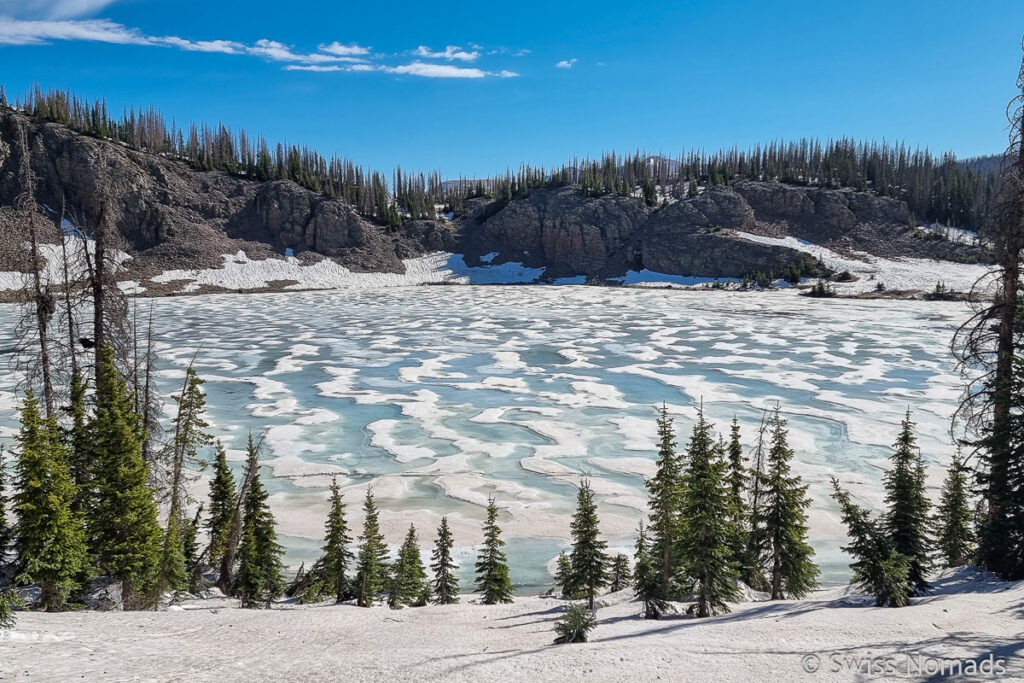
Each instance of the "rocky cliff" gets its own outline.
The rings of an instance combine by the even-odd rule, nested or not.
[[[184,162],[75,133],[63,126],[0,110],[0,225],[6,212],[9,232],[19,230],[9,208],[22,191],[20,134],[25,129],[38,200],[56,221],[62,206],[73,224],[95,226],[101,206],[133,256],[132,277],[147,277],[171,268],[217,268],[222,255],[243,249],[254,259],[283,254],[287,248],[308,261],[327,256],[353,270],[401,273],[403,259],[434,251],[464,252],[468,265],[487,263],[517,262],[546,269],[546,277],[584,275],[592,279],[617,277],[631,269],[703,277],[738,277],[760,271],[780,273],[789,265],[809,263],[811,257],[798,250],[744,240],[743,232],[772,237],[791,236],[840,251],[862,251],[881,256],[923,256],[969,262],[981,258],[978,248],[928,237],[914,227],[905,203],[871,194],[747,181],[707,189],[697,197],[649,208],[640,199],[618,196],[586,197],[574,188],[538,189],[503,206],[473,199],[453,221],[408,221],[395,233],[360,216],[350,205],[318,195],[285,180],[264,183],[223,173],[196,171]]]
[[[808,255],[794,249],[744,240],[745,233],[769,237],[793,237],[841,252],[863,252],[880,257],[911,256],[971,262],[984,258],[978,248],[941,239],[914,228],[905,202],[864,193],[790,186],[779,183],[739,181],[732,185],[706,188],[698,197],[676,201],[651,209],[638,199],[617,196],[585,197],[572,188],[534,190],[495,213],[492,206],[477,206],[466,218],[460,235],[468,263],[476,264],[481,256],[497,252],[489,262],[520,261],[529,266],[547,266],[551,275],[586,275],[600,279],[620,275],[626,270],[649,270],[672,274],[705,277],[738,277],[760,271],[780,274],[789,266],[808,262]]]
[[[401,258],[455,246],[452,226],[417,220],[396,234],[359,216],[350,205],[320,196],[289,182],[260,183],[219,172],[199,172],[182,162],[78,134],[58,124],[44,122],[7,111],[0,111],[0,206],[11,206],[22,191],[20,132],[25,129],[36,186],[36,199],[58,218],[62,207],[75,225],[95,226],[102,204],[110,226],[114,226],[135,258],[135,267],[145,270],[220,266],[220,255],[243,249],[255,256],[282,254],[285,249],[328,256],[355,270],[402,272]]]

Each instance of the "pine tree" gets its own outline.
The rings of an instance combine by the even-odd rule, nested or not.
[[[166,591],[176,592],[186,589],[188,584],[188,576],[185,555],[185,538],[186,534],[180,514],[176,514],[169,517],[163,535],[160,553],[160,558],[154,585],[155,596],[153,600],[154,607],[158,605],[162,594]]]
[[[89,429],[93,470],[90,513],[88,520],[88,530],[99,566],[122,585],[123,602],[127,609],[145,608],[151,599],[156,570],[160,557],[162,532],[157,521],[157,508],[148,485],[149,473],[142,456],[142,437],[140,420],[124,380],[115,367],[113,353],[108,346],[100,351],[98,363],[104,368],[99,372],[103,385]]]
[[[733,528],[733,534],[730,544],[730,557],[740,571],[741,578],[750,573],[751,562],[747,555],[749,509],[746,500],[749,477],[745,464],[738,420],[734,417],[730,430],[730,438],[727,449],[729,468],[727,479],[729,490],[729,519]]]
[[[814,552],[807,540],[808,531],[806,510],[810,505],[806,486],[801,484],[801,477],[791,474],[790,462],[794,454],[788,445],[786,424],[777,408],[771,422],[771,446],[767,458],[767,472],[762,483],[760,508],[754,526],[762,536],[757,545],[764,549],[767,562],[772,599],[801,598],[816,586],[819,570],[812,560]]]
[[[235,579],[235,594],[239,596],[243,608],[269,607],[283,590],[282,562],[283,548],[277,543],[275,521],[268,502],[269,496],[261,481],[259,474],[259,448],[250,434],[247,447],[247,478],[250,482],[244,502],[238,570]]]
[[[762,417],[752,464],[749,470],[750,501],[746,538],[745,561],[741,569],[741,580],[756,591],[768,592],[772,589],[763,571],[764,558],[767,554],[768,537],[764,528],[765,516],[763,512],[765,499],[764,491],[767,479],[765,444],[765,435],[770,424],[769,412],[766,407]]]
[[[443,516],[437,533],[437,537],[431,557],[432,561],[430,567],[434,574],[432,586],[434,598],[434,603],[440,605],[457,603],[459,599],[459,585],[458,580],[454,572],[458,567],[452,557],[453,537],[447,521],[447,517]]]
[[[209,547],[208,560],[210,565],[216,567],[223,556],[230,534],[236,506],[236,491],[234,478],[227,462],[226,453],[221,443],[217,440],[215,447],[214,471],[209,490],[209,516],[205,524],[209,538]]]
[[[894,452],[890,459],[894,467],[883,478],[888,510],[885,520],[885,530],[892,540],[895,550],[908,559],[908,591],[912,594],[928,591],[929,585],[926,577],[930,564],[929,554],[932,543],[930,537],[930,503],[925,492],[924,465],[917,448],[909,410],[903,420],[900,434],[894,446]]]
[[[203,508],[202,503],[197,510],[192,520],[185,526],[182,541],[185,564],[187,574],[191,574],[196,569],[196,565],[199,560],[198,534],[201,523]]]
[[[498,508],[492,495],[488,501],[486,522],[484,528],[484,544],[478,555],[476,566],[477,577],[476,582],[477,588],[482,594],[482,604],[511,603],[514,590],[510,579],[506,555],[501,548],[506,544],[501,538],[501,530],[497,524]]]
[[[986,509],[978,529],[978,565],[996,573],[1005,580],[1016,580],[1024,578],[1024,345],[1018,344],[1015,348],[1016,355],[1010,363],[1011,370],[1005,381],[1010,390],[1005,394],[1006,404],[1005,409],[1000,409],[1000,417],[988,426],[980,443],[981,466],[978,475]],[[1017,320],[1024,318],[1024,301],[1022,301]],[[989,383],[995,395],[995,378]]]
[[[185,555],[185,541],[188,534],[188,524],[184,517],[184,507],[187,501],[186,487],[189,479],[188,465],[198,465],[198,449],[210,442],[210,435],[205,431],[208,426],[202,417],[206,402],[202,386],[204,382],[190,364],[187,369],[181,394],[173,397],[178,404],[173,437],[169,445],[171,468],[169,487],[169,511],[154,588],[158,599],[163,592],[184,590],[188,584],[187,562]]]
[[[685,559],[677,579],[685,591],[694,593],[697,601],[697,616],[701,618],[728,611],[727,602],[738,598],[738,571],[731,558],[729,545],[733,532],[729,517],[729,500],[726,485],[727,465],[720,445],[713,440],[710,427],[701,410],[691,436],[687,451],[688,466],[684,474],[684,493],[681,510],[682,526],[679,541],[679,554]]]
[[[599,539],[599,524],[592,490],[588,480],[582,480],[577,494],[577,508],[570,525],[573,544],[570,556],[571,571],[569,584],[571,588],[571,593],[580,592],[586,597],[588,609],[593,610],[596,595],[598,591],[608,585],[609,579],[608,569],[610,560],[605,551],[607,543]]]
[[[74,509],[77,514],[86,519],[86,510],[90,505],[89,496],[91,492],[92,460],[86,399],[87,387],[86,379],[77,367],[72,373],[69,387],[70,401],[68,410],[71,420],[65,434],[69,454],[69,465],[73,480],[76,486],[76,494]]]
[[[677,566],[676,545],[680,524],[679,513],[683,491],[681,458],[676,454],[676,442],[671,420],[668,416],[667,409],[663,404],[657,423],[659,444],[656,475],[646,483],[649,494],[651,549],[652,558],[655,562],[664,587],[663,594],[667,597],[670,593],[671,580]]]
[[[426,578],[426,574],[421,558],[415,526],[411,525],[399,552],[398,560],[394,567],[389,598],[389,605],[393,608],[400,608],[405,605],[420,606],[426,605],[429,598],[430,593]]]
[[[901,607],[909,604],[909,594],[907,590],[907,580],[910,560],[895,550],[891,540],[884,530],[880,521],[873,519],[867,511],[852,502],[848,492],[841,489],[837,480],[832,478],[833,498],[839,503],[842,513],[842,520],[852,540],[851,544],[842,548],[856,559],[850,566],[853,572],[852,582],[857,584],[864,590],[875,597],[877,607]]]
[[[388,548],[379,527],[379,515],[373,496],[372,487],[368,487],[364,503],[364,523],[357,560],[354,590],[357,596],[357,604],[361,607],[369,607],[381,597],[386,588],[388,576]]]
[[[945,479],[937,512],[936,525],[937,531],[936,540],[941,560],[944,567],[954,567],[968,564],[974,556],[977,541],[972,524],[973,520],[969,499],[967,473],[959,454],[954,457]]]
[[[14,607],[24,607],[18,596],[17,592],[12,588],[9,587],[0,591],[0,630],[9,629],[14,628],[16,621],[14,614]]]
[[[85,534],[81,521],[72,511],[75,490],[67,464],[67,457],[54,417],[43,419],[33,393],[28,391],[21,411],[20,452],[15,468],[17,488],[13,501],[13,508],[17,521],[16,545],[18,574],[17,581],[21,583],[38,583],[41,589],[41,604],[48,611],[57,611],[63,606],[69,592],[76,587],[76,577],[83,568],[86,560]]]
[[[666,611],[668,604],[664,591],[664,583],[661,579],[658,563],[651,553],[651,549],[642,520],[638,529],[634,560],[634,588],[636,596],[643,602],[643,613],[645,619],[658,619]]]
[[[628,557],[622,553],[616,555],[612,562],[609,588],[611,592],[617,592],[625,589],[630,586],[633,578]]]
[[[588,634],[596,625],[596,616],[582,604],[572,604],[560,620],[556,622],[555,629],[557,636],[554,641],[555,644],[580,643],[587,642]]]
[[[6,492],[8,477],[7,473],[3,446],[0,446],[0,565],[2,565],[4,556],[13,539],[13,530],[7,519],[7,501]]]
[[[340,489],[335,478],[330,487],[331,494],[330,509],[325,526],[325,541],[320,566],[324,582],[337,603],[342,603],[348,592],[348,568],[353,559],[353,555],[349,547],[351,540],[345,517],[345,505],[342,500]]]
[[[572,566],[568,555],[563,549],[560,553],[556,561],[556,569],[554,577],[554,581],[560,592],[560,597],[567,598],[573,597],[571,584],[572,574]]]

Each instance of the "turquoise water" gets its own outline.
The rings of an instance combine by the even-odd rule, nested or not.
[[[782,405],[796,453],[795,468],[810,486],[812,538],[827,580],[838,583],[847,577],[842,528],[828,494],[828,477],[837,475],[866,505],[880,505],[879,468],[908,406],[919,424],[921,446],[935,486],[952,451],[946,432],[959,389],[948,351],[949,338],[966,311],[961,304],[896,301],[809,300],[784,293],[650,291],[583,287],[486,287],[464,286],[256,295],[224,295],[154,300],[160,389],[166,398],[177,391],[184,368],[199,346],[197,368],[207,382],[209,421],[239,470],[247,432],[265,434],[265,476],[292,565],[316,557],[330,478],[337,476],[356,526],[366,485],[373,484],[388,538],[397,544],[410,522],[418,527],[425,554],[441,514],[449,515],[465,566],[470,566],[488,494],[499,502],[514,582],[531,591],[549,582],[548,563],[564,545],[579,477],[593,479],[605,532],[615,547],[629,548],[632,532],[644,511],[643,477],[654,458],[654,417],[664,401],[684,442],[701,401],[709,418],[723,429],[736,416],[751,448],[765,407]],[[12,371],[0,373],[0,436],[9,444],[15,424]],[[16,310],[0,305],[0,349],[11,345]]]

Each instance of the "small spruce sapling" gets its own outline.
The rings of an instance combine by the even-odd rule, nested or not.
[[[596,626],[596,616],[581,602],[570,605],[565,615],[555,623],[555,630],[557,635],[554,641],[556,644],[579,643],[587,642],[589,632]]]
[[[937,530],[936,539],[940,560],[945,567],[961,566],[971,562],[976,551],[977,540],[973,525],[973,516],[970,505],[967,469],[958,453],[953,459],[944,482],[935,522]]]
[[[609,588],[611,592],[617,592],[629,588],[633,579],[628,556],[620,553],[616,555],[612,562]]]
[[[477,589],[482,594],[481,603],[487,605],[513,602],[512,594],[514,590],[510,579],[506,556],[502,549],[505,543],[501,538],[501,530],[497,523],[498,509],[494,498],[490,497],[488,501],[486,522],[484,528],[484,544],[478,555],[476,566],[477,577],[476,581]]]
[[[457,603],[459,599],[459,584],[455,571],[459,568],[452,558],[453,536],[447,521],[447,517],[443,516],[438,530],[438,534],[431,557],[431,569],[434,575],[432,584],[434,603],[440,605]]]
[[[864,590],[875,597],[875,605],[881,607],[902,607],[908,605],[910,595],[907,589],[909,566],[908,558],[897,552],[879,520],[873,519],[868,512],[853,502],[849,494],[841,488],[837,480],[832,478],[833,497],[840,506],[843,521],[852,542],[842,548],[856,560],[850,565],[853,572],[852,582],[857,584]]]

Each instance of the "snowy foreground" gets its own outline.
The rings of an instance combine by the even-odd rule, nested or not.
[[[521,597],[513,605],[479,606],[464,595],[461,605],[394,610],[325,606],[280,606],[269,612],[234,609],[224,600],[189,603],[184,611],[133,613],[20,613],[17,629],[0,640],[0,679],[72,680],[293,681],[301,680],[646,681],[864,680],[879,677],[889,667],[888,679],[937,680],[962,665],[964,674],[975,661],[984,673],[960,677],[967,680],[1024,680],[1024,585],[991,582],[968,568],[940,575],[933,594],[902,610],[869,607],[848,589],[823,591],[802,602],[742,602],[729,614],[705,620],[682,617],[647,622],[638,617],[639,605],[623,593],[606,596],[598,610],[599,623],[588,644],[553,646],[553,625],[566,606],[560,599]]]

